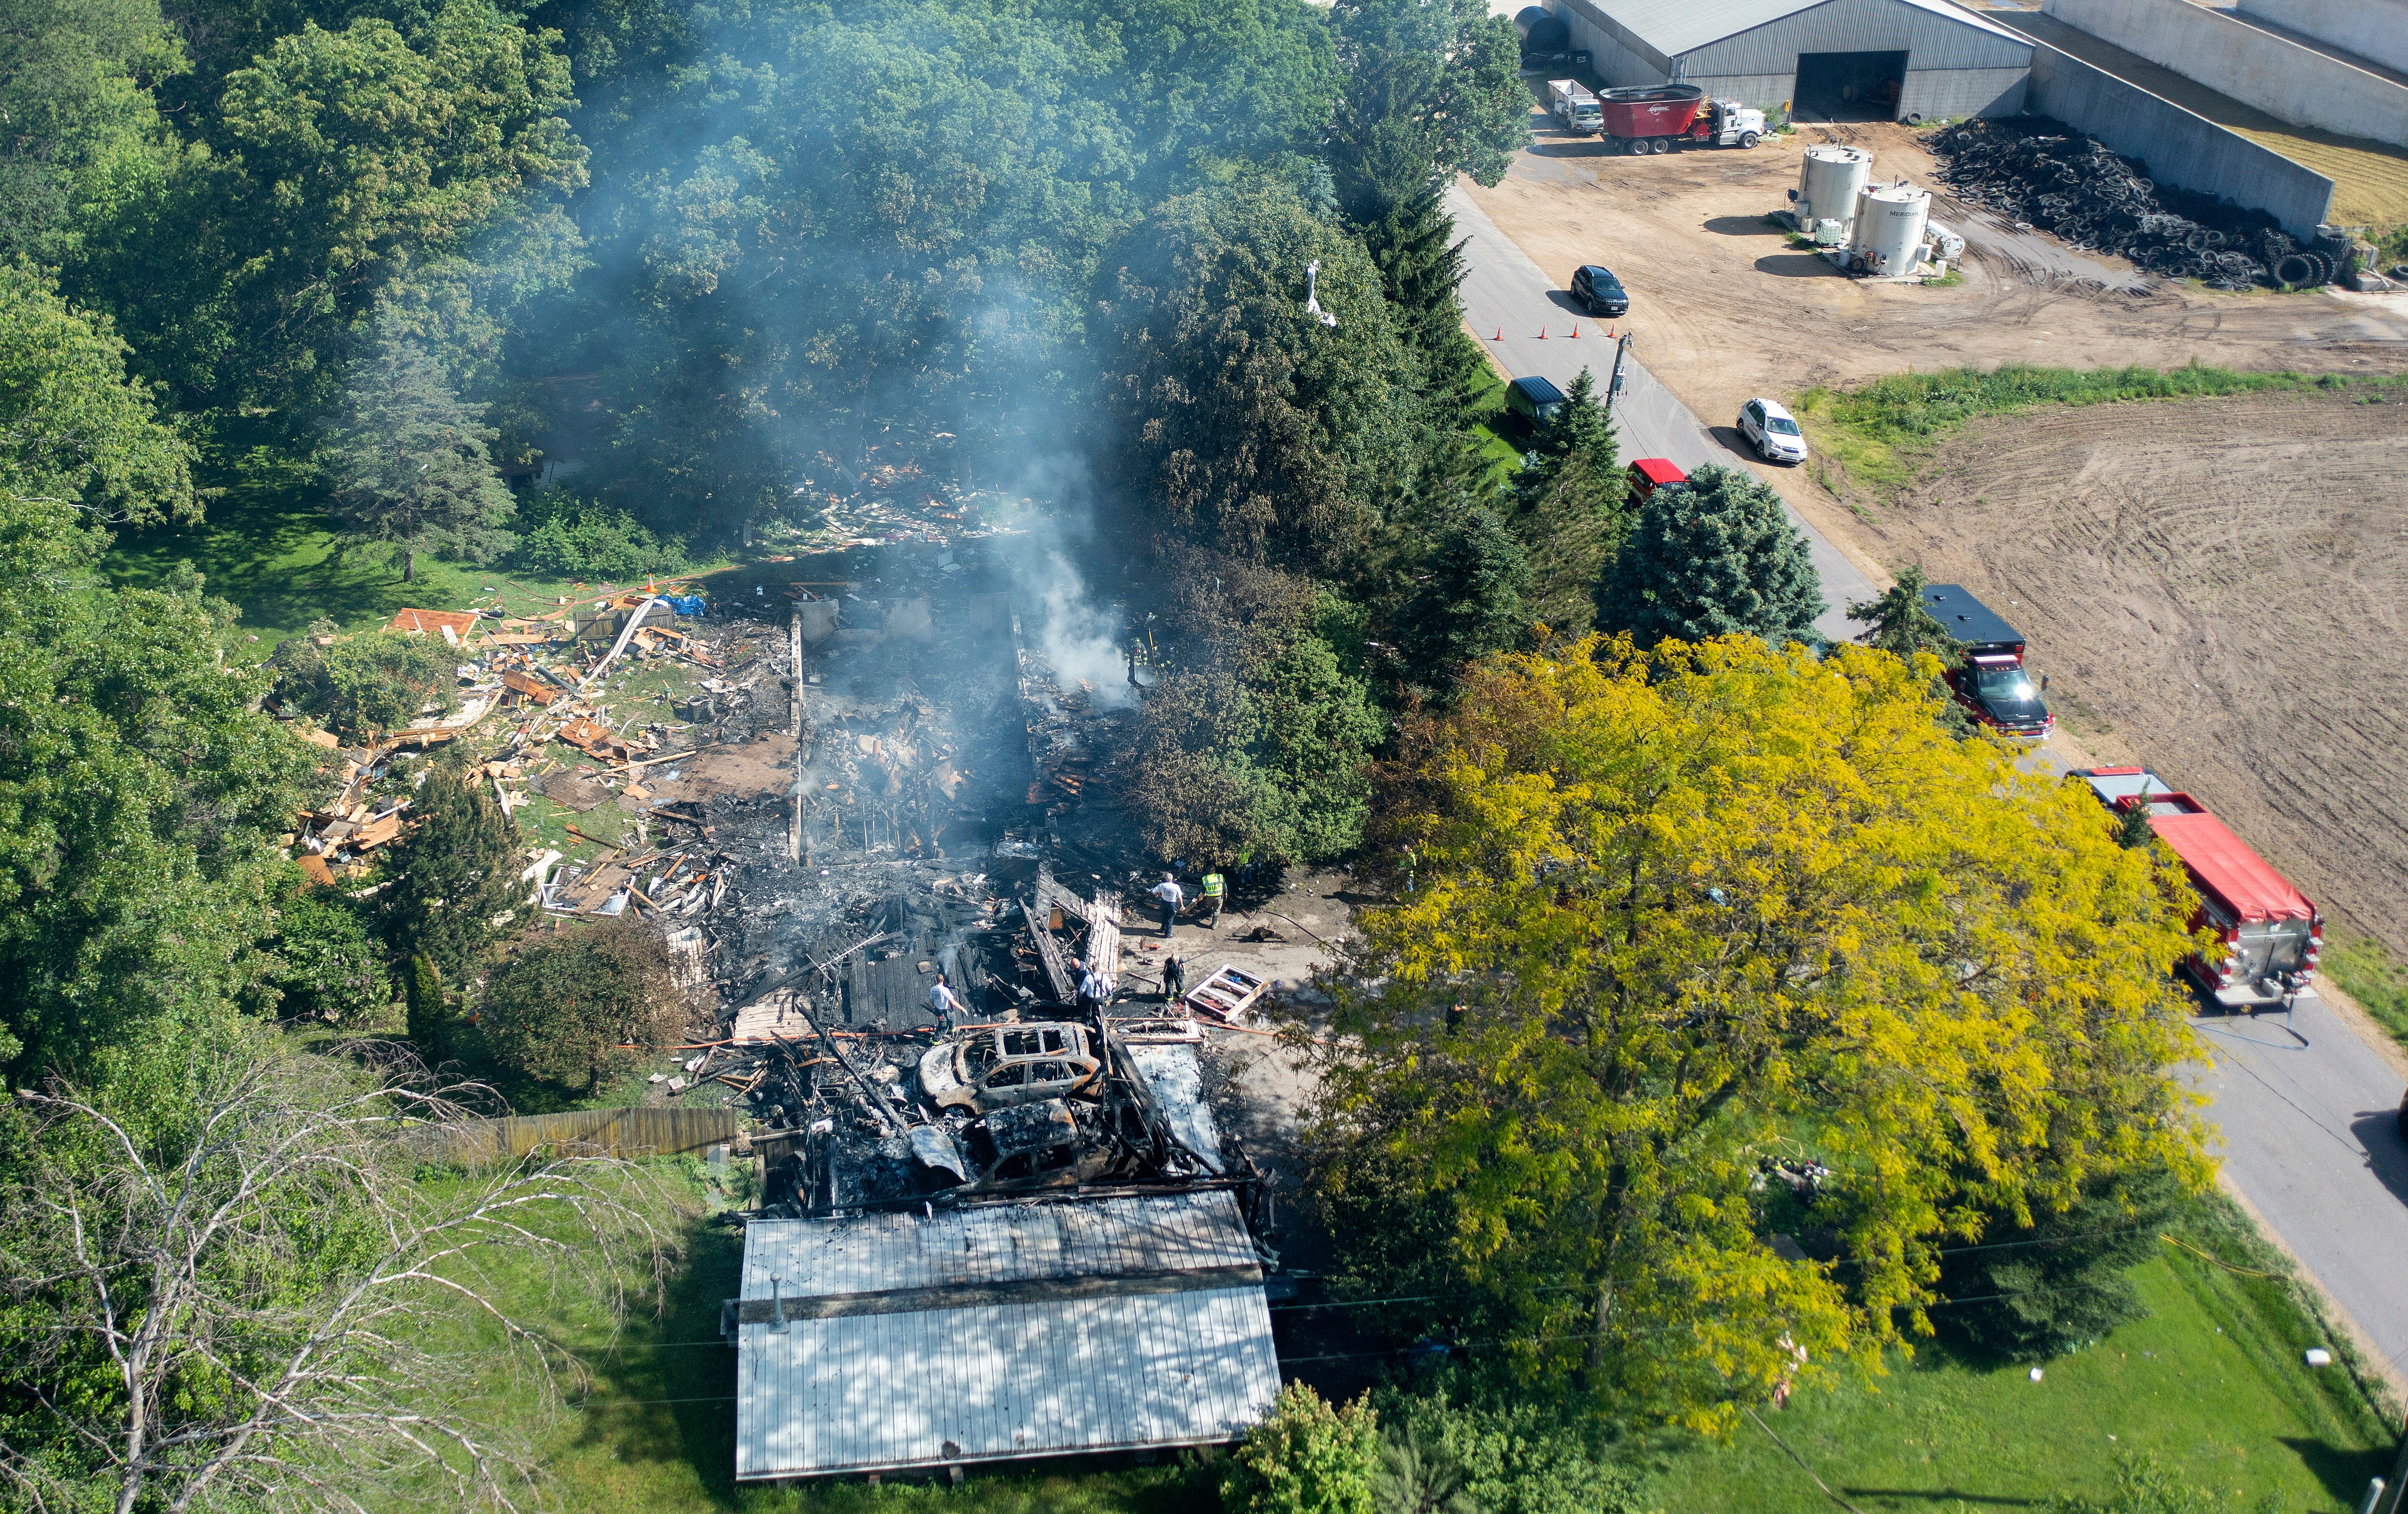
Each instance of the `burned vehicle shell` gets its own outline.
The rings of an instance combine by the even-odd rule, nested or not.
[[[1098,1175],[1109,1160],[1097,1144],[1084,1139],[1069,1106],[1059,1099],[1048,1099],[998,1110],[968,1126],[966,1134],[971,1155],[982,1170],[981,1188],[988,1189],[1071,1185]]]
[[[1093,1091],[1102,1064],[1090,1051],[1085,1027],[1075,1024],[1042,1022],[989,1028],[932,1046],[918,1065],[923,1090],[938,1106],[967,1108],[982,1114],[1008,1107]]]

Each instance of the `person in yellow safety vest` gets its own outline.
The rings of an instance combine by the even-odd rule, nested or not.
[[[1216,928],[1226,900],[1226,887],[1223,875],[1215,871],[1205,874],[1202,880],[1202,899],[1210,904],[1211,913],[1207,929]]]

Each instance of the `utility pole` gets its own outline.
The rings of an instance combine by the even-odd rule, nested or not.
[[[1625,383],[1625,357],[1631,339],[1631,334],[1622,333],[1617,339],[1616,353],[1604,406],[1605,415],[1611,420],[1615,400],[1623,394]]]

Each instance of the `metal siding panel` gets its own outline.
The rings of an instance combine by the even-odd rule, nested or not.
[[[1707,76],[1794,75],[1799,52],[1907,50],[1913,70],[2028,68],[2030,46],[1995,34],[1975,23],[1898,0],[1829,0],[1823,5],[1689,49],[1675,60],[1677,77],[1696,82]]]
[[[1259,1287],[1182,1293],[1125,1295],[908,1314],[853,1316],[738,1326],[737,1473],[740,1479],[937,1464],[953,1439],[966,1460],[1228,1438],[1265,1412],[1279,1382],[1267,1304]],[[841,1220],[757,1222],[748,1229],[739,1296],[767,1298],[774,1275],[781,1293],[799,1294],[1154,1267],[1226,1266],[1254,1257],[1232,1195],[1218,1191],[1077,1205],[1048,1204],[923,1216],[871,1216]]]

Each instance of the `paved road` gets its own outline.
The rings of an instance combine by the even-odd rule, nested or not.
[[[2321,1000],[2303,995],[2294,1015],[2216,1016],[2193,1022],[2216,1060],[2197,1080],[2211,1099],[2210,1116],[2223,1129],[2226,1173],[2263,1219],[2356,1323],[2361,1334],[2384,1357],[2394,1382],[2408,1380],[2408,1151],[2398,1120],[2403,1079]]]
[[[1512,377],[1542,375],[1567,389],[1584,367],[1591,369],[1600,394],[1611,378],[1615,344],[1602,339],[1609,324],[1575,313],[1563,291],[1461,191],[1450,189],[1447,203],[1459,234],[1471,239],[1464,253],[1469,273],[1461,290],[1468,320]],[[1624,459],[1662,455],[1686,470],[1710,462],[1745,469],[1757,466],[1727,446],[1644,369],[1634,342],[1625,366],[1625,390],[1613,411]],[[1816,627],[1832,640],[1849,640],[1861,628],[1842,613],[1845,602],[1872,597],[1871,582],[1793,509],[1788,517],[1807,538],[1829,608]]]
[[[2222,1129],[2227,1174],[2257,1211],[2384,1357],[2395,1381],[2408,1381],[2408,1152],[2395,1117],[2403,1079],[2322,1002],[2310,994],[2291,1017],[2213,1017],[2195,1023],[2217,1060],[2198,1075],[2213,1120]],[[1586,366],[1603,388],[1614,357],[1600,324],[1575,314],[1560,289],[1465,195],[1451,190],[1447,204],[1469,245],[1463,296],[1469,323],[1513,376],[1542,375],[1565,387]],[[1746,469],[1759,466],[1727,446],[1636,361],[1634,345],[1615,418],[1625,458],[1661,455],[1688,469],[1709,461]],[[1830,609],[1817,626],[1835,641],[1856,632],[1838,607],[1872,592],[1868,579],[1792,510],[1791,520],[1808,538]],[[2043,747],[2026,761],[2035,766],[2057,766],[2057,755]]]

